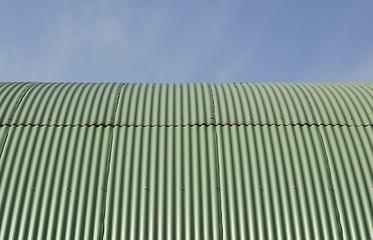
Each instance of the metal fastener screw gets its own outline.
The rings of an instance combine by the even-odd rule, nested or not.
[[[35,188],[31,186],[30,189],[30,190],[35,192]]]
[[[186,190],[182,187],[177,188],[181,191],[185,191]]]
[[[263,188],[260,186],[256,188],[259,189],[257,190],[263,191]]]
[[[149,191],[148,187],[144,187],[144,189],[143,187],[144,191]]]

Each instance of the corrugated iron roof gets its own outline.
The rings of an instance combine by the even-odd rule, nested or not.
[[[27,83],[0,83],[0,124],[9,124],[12,122],[15,112],[16,109],[23,98],[25,93],[31,88],[33,84]]]
[[[15,125],[111,125],[120,126],[207,125],[211,124],[222,125],[254,125],[258,124],[281,125],[301,124],[336,125],[340,124],[351,125],[370,125],[373,120],[373,98],[371,84],[251,84],[244,83],[236,84],[117,84],[67,84],[63,83],[25,84],[10,84],[2,83],[0,87],[0,99],[2,104],[10,107],[1,109],[1,124],[7,124],[12,117],[11,123]],[[18,105],[17,112],[13,112]]]
[[[2,83],[0,87],[0,115],[0,239],[36,238],[59,239],[260,239],[373,239],[373,84],[140,84]]]
[[[26,125],[106,125],[113,124],[118,95],[122,85],[120,84],[77,84],[51,83],[49,84],[37,84],[27,91],[20,104],[14,117],[13,124]]]

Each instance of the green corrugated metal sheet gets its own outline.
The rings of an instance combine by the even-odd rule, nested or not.
[[[121,84],[74,84],[52,83],[46,84],[38,84],[28,91],[24,97],[14,117],[13,124],[24,125],[104,125],[113,124],[114,120],[115,110],[119,93],[121,88]]]
[[[373,84],[122,84],[2,84],[0,86],[0,111],[4,119],[0,124],[0,239],[186,239],[373,239]]]
[[[296,84],[220,84],[216,85],[212,85],[212,90],[215,104],[217,123],[224,124],[285,124],[311,124],[316,123],[311,107],[308,103],[307,97],[303,93]]]
[[[367,239],[372,238],[373,234],[373,138],[373,130],[372,126],[362,127],[332,126],[320,127],[321,134],[325,142],[326,153],[331,171],[331,175],[334,186],[337,208],[339,212],[344,239]]]
[[[33,84],[27,83],[0,83],[0,124],[10,124],[12,121],[17,107],[27,90],[32,87]]]
[[[318,127],[314,126],[310,127],[292,126],[281,127],[273,126],[235,126],[231,127],[226,126],[217,128],[218,139],[220,175],[222,194],[223,231],[229,239],[339,239],[340,235],[337,210],[333,200],[333,193],[328,188],[333,185],[329,178],[327,162],[324,155],[323,146],[319,136]]]
[[[215,122],[214,117],[213,106],[211,98],[210,89],[208,84],[125,84],[122,89],[118,103],[118,110],[115,121],[116,125],[144,125],[148,126],[179,125],[187,125],[210,124]]]
[[[29,89],[31,84],[4,84],[0,85],[0,99],[3,106],[10,106],[9,108],[1,107],[3,119],[14,117],[12,123],[17,125],[98,125],[135,126],[158,126],[203,125],[216,124],[220,125],[251,124],[289,125],[294,124],[328,124],[369,125],[373,120],[373,96],[370,88],[372,84],[233,84],[66,84],[62,83],[38,84]],[[21,100],[17,113],[13,116],[13,112]],[[10,123],[6,120],[1,123]],[[116,108],[118,109],[114,120]]]
[[[108,182],[108,186],[105,222],[105,239],[218,239],[222,237],[218,171],[218,162],[216,157],[215,130],[213,126],[194,126],[192,127],[122,127],[114,129],[113,144]]]
[[[45,127],[21,126],[11,128],[0,159],[1,178],[0,185],[0,239],[55,239],[59,238],[68,239],[100,239],[103,231],[103,220],[105,205],[105,188],[110,150],[111,131],[104,127]]]
[[[317,119],[319,123],[328,124],[334,124],[365,125],[373,123],[373,101],[372,90],[368,90],[363,86],[359,86],[351,84],[308,84],[310,85],[302,84],[302,88],[309,98]],[[364,85],[369,87],[369,84]]]
[[[1,126],[0,129],[0,154],[2,151],[3,147],[6,140],[9,128],[8,126]],[[1,175],[1,171],[0,173]]]

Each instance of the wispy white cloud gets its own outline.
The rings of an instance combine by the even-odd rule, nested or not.
[[[334,42],[338,40],[356,25],[356,9],[348,15],[341,11],[341,16],[334,17],[336,22],[324,28],[322,20],[313,19],[314,23],[320,27],[309,30],[311,20],[297,11],[307,11],[307,9],[283,4],[251,3],[224,0],[209,2],[200,1],[182,2],[166,1],[141,3],[129,1],[113,1],[94,0],[83,4],[72,1],[61,1],[54,4],[47,4],[44,10],[37,12],[46,15],[33,25],[43,23],[43,27],[32,27],[31,31],[26,31],[27,21],[37,21],[32,18],[13,17],[15,12],[1,17],[4,23],[8,19],[12,25],[0,24],[0,30],[4,29],[9,33],[0,37],[0,80],[41,81],[136,81],[140,82],[159,81],[163,82],[212,81],[275,81],[279,80],[294,81],[317,81],[321,79],[340,80],[350,78],[367,80],[372,73],[370,65],[372,59],[364,50],[364,44],[354,46],[351,40],[341,40],[341,46],[347,46],[339,52]],[[349,61],[340,59],[351,51],[355,54]],[[313,8],[307,15],[312,16],[312,11],[320,11]],[[338,19],[348,19],[339,23]],[[10,31],[13,27],[19,31]],[[373,37],[367,35],[367,41]],[[26,35],[32,31],[32,36]],[[356,47],[355,52],[350,49]]]

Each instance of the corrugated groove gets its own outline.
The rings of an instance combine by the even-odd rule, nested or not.
[[[115,94],[120,85],[118,84],[76,84],[54,83],[48,84],[39,84],[27,93],[23,102],[19,107],[19,111],[15,116],[13,124],[27,125],[31,124],[42,125],[56,125],[65,124],[70,125],[83,124],[109,124],[113,123],[112,119],[114,106],[117,100]]]
[[[304,124],[363,125],[372,124],[373,116],[369,113],[373,111],[373,97],[369,90],[370,84],[359,85],[355,84],[223,84],[191,84],[126,84],[121,90],[121,97],[118,101],[115,97],[116,90],[120,88],[120,84],[78,84],[53,83],[49,84],[39,84],[27,93],[23,102],[19,107],[19,111],[15,116],[13,125],[81,125],[144,126],[188,126],[217,124],[222,125],[251,125],[264,124],[279,125]],[[317,124],[313,117],[306,98],[302,94],[299,89],[305,91],[309,97],[319,121]],[[2,84],[5,93],[19,93],[14,86],[23,86]],[[215,118],[209,98],[210,90],[214,95],[217,103]],[[118,118],[113,123],[111,117],[113,115],[112,108],[118,102]],[[9,94],[0,94],[0,99],[4,96],[10,101]],[[10,123],[6,121],[1,121],[2,126]]]
[[[315,113],[319,121],[318,123],[333,124],[339,123],[342,124],[354,124],[358,125],[371,124],[373,120],[372,114],[370,114],[373,110],[372,104],[373,100],[373,97],[365,91],[360,88],[357,85],[349,84],[298,84],[306,93],[315,109]]]
[[[212,86],[212,91],[215,96],[216,101],[222,103],[217,105],[217,116],[216,123],[224,125],[227,124],[243,124],[247,125],[254,124],[285,124],[304,123],[313,124],[315,121],[311,117],[310,110],[304,97],[294,90],[293,84],[217,84]]]
[[[220,156],[223,156],[219,165],[222,170],[221,177],[223,182],[222,186],[223,226],[227,239],[270,239],[277,238],[300,239],[338,239],[338,221],[333,200],[328,189],[328,174],[321,144],[319,140],[317,127],[287,127],[283,128],[271,127],[242,127],[217,127],[219,138],[223,140],[219,146]]]
[[[100,187],[104,182],[107,162],[101,160],[106,158],[108,154],[109,131],[102,127],[94,128],[57,128],[35,127],[11,128],[2,157],[4,164],[1,169],[0,192],[1,196],[0,209],[0,239],[34,238],[47,238],[51,239],[60,238],[72,239],[76,238],[99,239],[101,230],[103,191]]]
[[[215,126],[184,128],[114,128],[114,139],[110,135],[111,130],[104,128],[57,128],[35,127],[12,128],[2,160],[9,159],[1,169],[1,230],[3,239],[29,236],[36,237],[89,238],[93,236],[100,238],[102,232],[95,231],[102,226],[102,211],[96,210],[97,206],[105,206],[109,217],[105,219],[105,239],[121,236],[132,238],[189,238],[207,236],[213,232],[214,238],[221,238],[218,222],[211,224],[212,219],[218,219],[219,202],[211,203],[219,198],[214,188],[219,181],[216,161],[220,161],[222,202],[224,234],[228,238],[256,239],[267,236],[297,239],[314,238],[338,238],[338,223],[332,200],[333,190],[329,188],[322,143],[318,137],[318,127],[298,126],[278,127],[262,126],[218,127],[220,160],[216,160]],[[339,204],[350,213],[343,215],[346,232],[355,232],[355,235],[343,234],[357,239],[362,238],[371,225],[371,208],[367,188],[372,184],[371,171],[372,127],[343,128],[352,134],[358,155],[354,156],[353,146],[338,139],[349,139],[349,134],[342,138],[333,134],[340,128],[327,127],[329,141],[337,141],[342,145],[336,148],[333,142],[325,145],[335,154],[334,159],[338,167],[341,158],[352,166],[356,175],[362,172],[366,183],[359,186],[346,178],[345,171],[333,170],[341,187],[336,186],[334,190],[339,197]],[[113,172],[109,172],[106,204],[101,203],[105,200],[104,190],[107,167],[107,160],[110,139],[113,139],[111,158]],[[360,167],[353,165],[352,159],[360,159],[366,163]],[[359,189],[357,193],[348,193],[345,187]],[[177,230],[167,232],[172,221]],[[201,215],[205,206],[215,206]],[[183,198],[180,192],[189,195],[189,201]],[[339,148],[353,154],[338,153]],[[65,194],[78,195],[69,200]],[[86,226],[78,230],[75,226]],[[101,177],[96,177],[99,169]],[[151,193],[151,198],[147,198],[147,193]]]
[[[214,129],[215,135],[214,141],[215,149],[215,154],[217,162],[216,161],[217,169],[218,185],[217,185],[214,187],[217,191],[217,193],[219,197],[218,201],[219,211],[219,215],[220,229],[222,238],[225,238],[225,235],[223,231],[222,211],[221,202],[221,195],[220,191],[221,187],[220,166],[219,167],[220,162],[220,158],[218,149],[219,143],[218,135],[216,129]],[[211,84],[209,84],[210,100],[212,104],[213,119],[216,121],[216,110],[215,99],[211,88]]]
[[[372,84],[169,84],[40,84],[25,92],[25,85],[0,85],[0,99],[7,99],[0,103],[0,112],[13,113],[14,122],[0,122],[0,143],[4,145],[0,159],[0,239],[57,239],[256,239],[368,239],[373,237],[373,208],[372,204],[373,182],[373,131]]]
[[[330,162],[326,149],[324,137],[322,133],[318,127],[318,133],[320,141],[323,147],[322,149],[323,151],[326,163],[327,171],[328,171],[329,187],[330,189],[334,189],[333,179],[332,177],[330,165],[329,160]],[[343,230],[340,218],[340,215],[337,202],[335,197],[333,193],[332,197],[337,216],[339,232],[338,233],[340,238],[343,238]],[[305,96],[310,107],[312,112],[312,117],[316,120],[314,121],[319,122],[315,112],[314,107],[309,97],[305,91],[304,89],[300,88],[300,92]],[[334,232],[334,236],[338,235]]]
[[[14,116],[14,112],[18,105],[19,105],[20,99],[22,99],[24,95],[24,93],[34,84],[28,83],[0,83],[0,124],[8,124],[12,122]]]
[[[207,84],[128,84],[123,87],[118,107],[119,110],[115,125],[138,125],[142,126],[155,125],[182,125],[191,124],[212,123],[214,119],[210,119],[212,115],[209,99],[209,90]],[[140,106],[149,106],[143,109]]]
[[[108,184],[108,180],[111,167],[110,162],[111,164],[111,156],[113,145],[113,140],[114,136],[113,132],[113,128],[111,128],[110,133],[110,137],[109,150],[107,158],[108,165],[107,163],[106,170],[105,181],[102,187],[103,191],[107,192]],[[105,193],[102,208],[103,209],[102,224],[101,229],[102,227],[102,234],[100,238],[101,239],[103,239],[105,234],[105,227],[106,207],[106,195]],[[121,84],[116,94],[117,101],[116,102],[114,106],[114,109],[112,119],[112,123],[114,123],[115,122],[118,104],[121,93],[122,88],[125,84]]]
[[[25,87],[20,93],[16,94],[16,93],[12,94],[12,95],[7,92],[9,91],[4,91],[7,97],[5,97],[1,96],[1,100],[10,96],[12,97],[7,101],[5,101],[7,112],[8,117],[7,121],[10,122],[9,126],[11,126],[15,115],[19,106],[23,100],[26,93],[36,84],[27,84]],[[8,137],[9,129],[7,124],[4,125],[4,126],[0,126],[0,127],[4,127],[5,126],[5,135],[2,142],[0,142],[1,146],[0,153],[0,160],[3,153],[4,146]],[[25,84],[8,84],[11,85],[22,86]],[[4,164],[0,161],[0,169],[1,171],[2,164]],[[15,98],[15,94],[19,96],[19,98]],[[4,104],[3,100],[1,103],[2,106]],[[19,87],[15,89],[19,90]],[[2,94],[4,92],[0,92],[2,96]],[[12,101],[12,103],[9,102]],[[3,85],[5,84],[0,84]],[[3,90],[5,89],[0,89]]]
[[[329,126],[334,127],[338,126],[340,127],[344,126],[349,127],[364,127],[373,126],[373,124],[316,124],[318,123],[310,124],[306,123],[286,124],[267,124],[263,123],[251,124],[213,124],[215,123],[207,124],[203,123],[201,124],[191,124],[179,125],[167,124],[159,125],[155,124],[149,125],[142,125],[124,124],[120,125],[116,124],[6,124],[0,125],[0,127],[23,127],[27,126],[34,127],[101,127],[158,127],[199,127],[206,126],[204,127],[213,126],[217,127],[230,126],[275,126],[279,127],[294,126],[317,126],[319,127],[324,126]]]
[[[339,127],[335,128],[327,127],[320,128],[326,142],[326,149],[330,160],[331,172],[333,180],[335,184],[335,193],[338,206],[340,213],[343,232],[343,238],[350,239],[370,239],[373,235],[373,213],[372,198],[370,189],[373,184],[373,170],[372,161],[373,157],[372,144],[372,139],[368,140],[373,135],[373,131],[371,127],[361,128],[353,128]]]
[[[215,188],[218,184],[217,168],[215,159],[214,132],[214,127],[166,128],[132,128],[123,127],[114,129],[114,139],[112,157],[112,172],[110,170],[108,196],[106,226],[105,239],[195,239],[220,239],[218,192]]]

